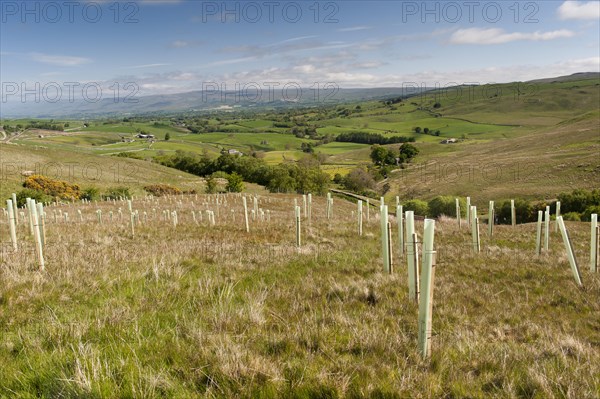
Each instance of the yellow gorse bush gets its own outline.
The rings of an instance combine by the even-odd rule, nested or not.
[[[156,196],[169,195],[176,195],[183,194],[179,188],[165,184],[156,184],[152,185],[144,186],[144,190],[151,194]]]
[[[61,198],[59,199],[75,200],[80,199],[81,195],[80,187],[75,184],[69,184],[68,182],[57,180],[41,175],[33,175],[28,177],[27,177],[23,185],[26,188],[37,190],[51,196]]]

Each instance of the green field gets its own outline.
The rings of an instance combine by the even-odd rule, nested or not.
[[[394,173],[379,185],[389,184],[393,188],[387,195],[430,197],[439,194],[459,194],[474,190],[473,195],[488,199],[513,193],[529,197],[552,197],[564,189],[599,187],[597,158],[599,130],[600,87],[596,79],[565,82],[468,87],[428,93],[407,99],[398,104],[386,105],[378,101],[313,110],[240,116],[225,114],[204,119],[205,126],[221,131],[194,134],[174,118],[139,121],[98,120],[85,122],[89,125],[82,129],[82,121],[68,121],[71,127],[64,132],[28,130],[8,140],[23,147],[105,156],[129,151],[145,159],[178,151],[184,151],[216,157],[224,150],[235,149],[245,154],[258,153],[270,164],[297,160],[307,155],[300,149],[303,144],[312,144],[316,154],[321,154],[322,169],[333,175],[348,173],[353,167],[370,163],[368,144],[331,142],[338,134],[358,131],[415,138],[421,154],[403,170]],[[286,126],[314,127],[318,137],[296,137]],[[414,133],[415,126],[440,131],[439,136]],[[527,179],[509,177],[517,167],[527,168]],[[154,142],[134,137],[139,130],[157,136]],[[447,137],[460,140],[457,144],[445,145],[439,142]],[[448,178],[448,174],[462,177],[461,168],[470,170],[467,178]],[[490,177],[490,167],[507,172]],[[12,124],[27,124],[27,120],[1,122]],[[163,140],[168,132],[171,137],[169,141]]]

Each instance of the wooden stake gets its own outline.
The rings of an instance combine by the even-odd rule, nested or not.
[[[573,274],[576,282],[580,287],[583,287],[581,276],[577,263],[570,239],[563,220],[562,215],[558,219],[559,227],[563,240],[567,253],[567,255],[571,268]]]

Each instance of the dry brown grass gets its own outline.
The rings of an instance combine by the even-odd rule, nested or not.
[[[600,396],[600,277],[587,268],[589,223],[567,223],[583,273],[584,289],[575,287],[559,234],[552,233],[549,254],[534,256],[535,225],[497,226],[493,240],[482,231],[482,254],[472,255],[468,230],[459,230],[452,219],[438,221],[435,240],[438,253],[434,300],[432,359],[423,361],[417,350],[417,306],[408,301],[404,259],[393,275],[382,274],[378,224],[373,209],[363,237],[356,236],[355,205],[336,198],[333,221],[325,218],[325,198],[314,197],[312,226],[303,220],[303,247],[296,250],[292,196],[260,196],[260,207],[270,211],[271,221],[251,220],[251,234],[245,233],[240,195],[226,195],[227,205],[220,205],[215,227],[209,224],[205,210],[217,211],[213,196],[190,196],[132,201],[142,220],[132,238],[126,203],[73,204],[47,208],[46,272],[38,272],[27,225],[19,225],[20,251],[11,253],[5,217],[0,221],[3,247],[0,274],[0,397],[403,397],[594,398]],[[177,211],[179,226],[161,219],[163,210]],[[53,210],[68,212],[70,222],[53,221]],[[202,222],[194,224],[191,211],[204,211]],[[103,210],[103,225],[97,223],[96,210]],[[76,209],[81,209],[86,220],[81,224]],[[118,220],[118,207],[123,210],[123,221]],[[109,223],[109,211],[113,211],[114,223]]]

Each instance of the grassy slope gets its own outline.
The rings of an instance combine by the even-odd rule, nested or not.
[[[600,132],[598,128],[599,113],[595,113],[584,119],[538,130],[535,132],[521,137],[478,144],[464,143],[448,145],[446,153],[439,153],[424,144],[420,146],[424,155],[419,158],[419,164],[409,165],[407,169],[394,173],[390,180],[392,186],[391,193],[407,197],[429,198],[439,194],[462,195],[470,195],[477,200],[489,200],[514,197],[551,198],[561,192],[579,188],[591,189],[600,187]]]
[[[598,166],[600,87],[597,79],[572,81],[529,83],[454,89],[415,97],[390,107],[374,101],[361,103],[360,111],[348,106],[354,113],[347,117],[331,117],[317,121],[313,112],[293,117],[311,124],[318,123],[320,133],[338,134],[344,132],[365,131],[387,135],[393,134],[416,138],[421,152],[415,164],[384,182],[391,184],[390,196],[400,195],[406,198],[418,196],[428,198],[438,194],[469,195],[476,199],[487,200],[517,195],[529,197],[554,197],[558,192],[575,188],[591,188],[600,186]],[[182,150],[217,156],[221,148],[235,148],[244,152],[255,150],[265,152],[265,160],[271,164],[302,158],[301,144],[312,140],[298,138],[290,134],[264,133],[265,129],[274,129],[271,121],[263,119],[235,119],[229,124],[244,133],[227,133],[189,134],[175,127],[155,127],[153,123],[108,123],[96,122],[81,132],[44,132],[45,137],[39,138],[37,132],[28,132],[14,142],[30,147],[42,146],[53,149],[104,155],[126,151],[137,152],[147,157]],[[316,147],[315,151],[328,155],[323,169],[332,175],[336,173],[346,174],[357,165],[369,162],[369,146],[336,142]],[[156,134],[160,140],[168,130],[172,137],[169,142],[159,141],[151,145],[142,139],[132,143],[120,143],[120,136],[133,134],[137,128]],[[441,131],[440,137],[412,133],[415,125]],[[467,138],[459,144],[443,145],[438,142],[445,137]],[[435,101],[441,102],[441,108],[433,109]],[[282,133],[289,129],[275,128]]]
[[[204,185],[202,179],[192,175],[156,164],[132,159],[91,155],[81,152],[7,144],[0,144],[0,158],[2,162],[2,174],[0,182],[0,198],[8,198],[11,193],[20,189],[24,178],[20,172],[30,170],[73,183],[79,184],[83,188],[93,186],[103,189],[108,187],[125,186],[130,187],[134,193],[141,193],[143,186],[156,183],[165,183],[174,185],[183,189],[190,189],[194,188],[201,191]]]
[[[584,290],[576,289],[559,237],[553,232],[548,255],[533,257],[535,225],[499,226],[493,241],[482,235],[482,255],[470,255],[468,230],[458,231],[454,221],[439,222],[436,227],[437,261],[433,313],[433,355],[430,361],[422,361],[417,351],[417,307],[407,299],[405,267],[390,276],[382,274],[377,222],[365,223],[365,235],[358,238],[351,213],[356,205],[336,200],[333,223],[325,219],[325,199],[315,197],[312,228],[304,224],[304,246],[299,252],[293,247],[292,196],[260,197],[260,207],[271,211],[271,222],[251,221],[251,234],[246,234],[241,223],[241,198],[229,196],[214,227],[193,224],[191,210],[215,209],[214,198],[183,198],[182,204],[162,198],[159,203],[134,202],[134,208],[152,213],[177,207],[180,224],[175,230],[169,222],[153,220],[137,228],[137,238],[131,239],[126,221],[96,225],[96,206],[80,206],[88,223],[53,224],[53,209],[48,208],[47,272],[38,273],[26,226],[20,225],[19,236],[25,246],[18,255],[3,251],[0,268],[0,397],[116,397],[319,398],[323,397],[422,398],[592,398],[600,396],[600,278],[586,269],[588,226],[576,222],[568,225],[583,272]],[[127,206],[100,204],[105,214]],[[5,232],[6,220],[1,218],[0,227]],[[76,209],[62,208],[74,215]],[[235,209],[235,223],[229,208]]]
[[[528,95],[517,99],[510,85],[506,86],[501,96],[487,99],[480,96],[487,91],[482,89],[472,96],[473,100],[450,101],[436,111],[443,115],[442,119],[456,117],[489,123],[521,124],[526,131],[518,136],[487,141],[471,140],[452,145],[430,144],[420,144],[422,155],[418,158],[419,165],[412,165],[406,170],[396,174],[391,180],[392,193],[411,197],[416,196],[428,198],[438,194],[469,195],[482,200],[490,200],[515,196],[538,198],[552,198],[560,192],[580,188],[590,189],[600,187],[600,111],[600,85],[597,79],[581,81],[535,84]],[[423,103],[432,105],[433,98],[423,98]]]

